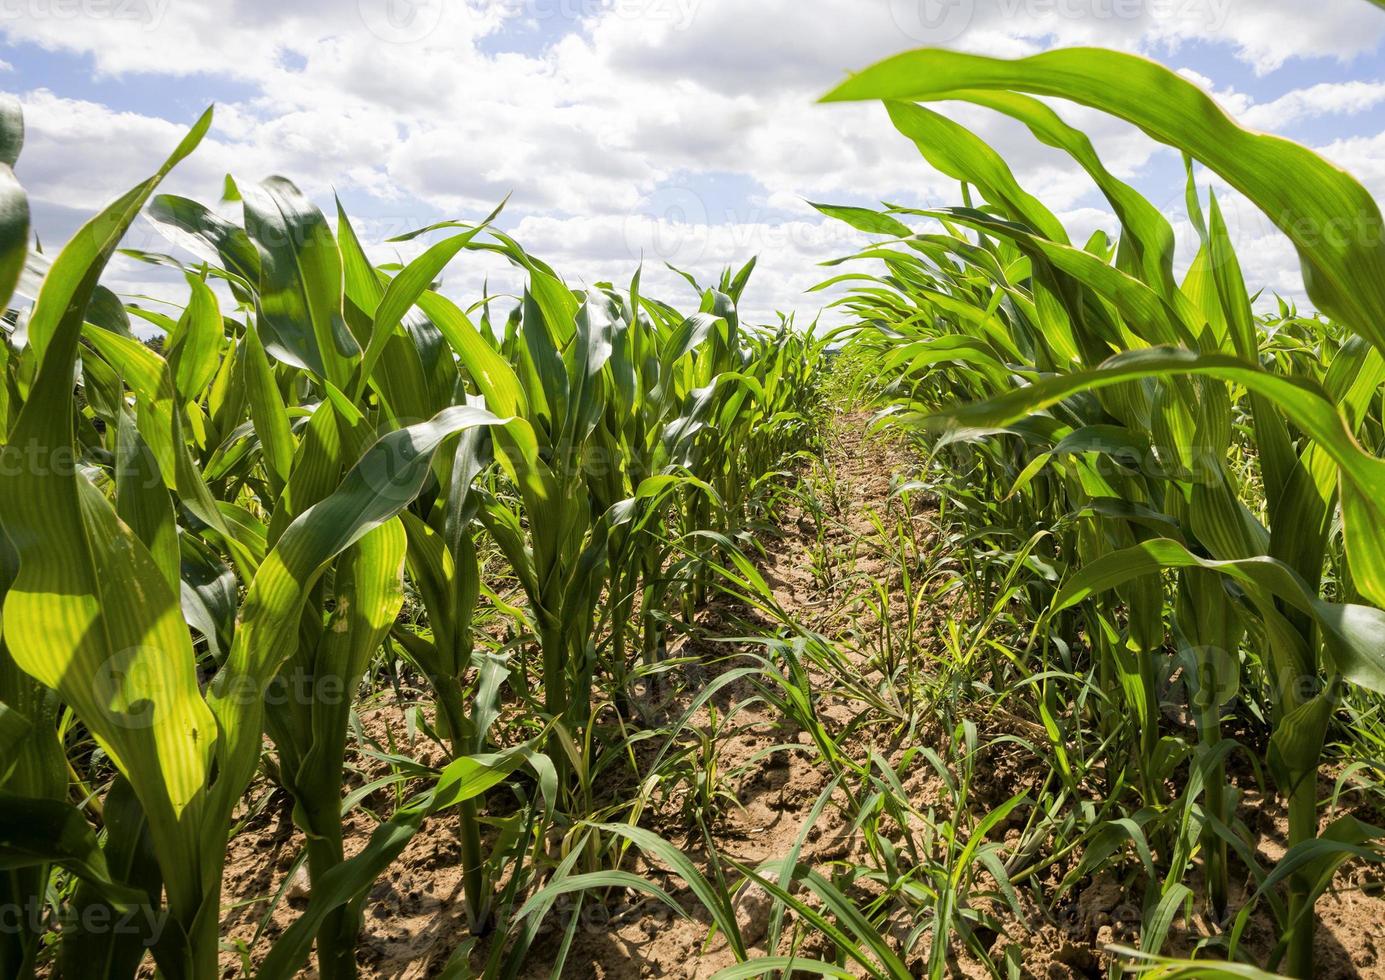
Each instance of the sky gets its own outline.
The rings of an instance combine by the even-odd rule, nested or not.
[[[577,287],[603,281],[625,283],[643,262],[643,289],[685,308],[696,304],[690,286],[663,267],[667,261],[705,280],[759,255],[741,313],[759,323],[791,311],[808,323],[834,295],[809,289],[834,272],[819,264],[860,247],[861,234],[821,216],[807,202],[943,206],[961,203],[958,185],[933,171],[875,103],[817,104],[817,99],[845,75],[905,49],[937,45],[1009,58],[1076,44],[1094,44],[1152,56],[1208,90],[1244,124],[1301,141],[1349,171],[1385,201],[1385,11],[1362,0],[674,0],[0,0],[0,87],[20,97],[27,139],[15,171],[30,195],[36,234],[51,252],[91,214],[152,172],[205,107],[216,104],[211,134],[163,187],[234,214],[239,205],[219,203],[226,173],[243,185],[276,174],[292,180],[331,216],[337,194],[375,261],[408,260],[427,240],[391,244],[387,239],[444,218],[477,220],[510,194],[500,225]],[[989,141],[1009,162],[1021,184],[1059,215],[1076,241],[1117,224],[1083,172],[1011,121],[964,106],[946,111]],[[1123,123],[1071,104],[1055,103],[1066,120],[1088,131],[1108,167],[1167,212],[1179,235],[1181,262],[1192,258],[1180,156]],[[1260,213],[1205,173],[1201,184],[1217,187],[1250,286],[1306,303],[1293,249]],[[517,289],[520,281],[499,256],[463,253],[445,273],[443,290],[464,300]],[[119,256],[106,283],[142,303],[175,299],[186,292],[172,272]],[[136,249],[181,254],[147,221],[125,241]]]

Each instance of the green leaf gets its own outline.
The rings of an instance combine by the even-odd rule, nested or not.
[[[459,758],[443,770],[434,786],[410,801],[372,833],[370,840],[356,855],[335,866],[313,884],[307,910],[278,938],[256,976],[260,980],[285,980],[294,975],[306,960],[314,938],[329,914],[363,894],[403,850],[428,815],[479,795],[522,765],[536,760],[531,741],[494,755]]]
[[[122,905],[137,904],[145,900],[144,894],[112,880],[105,857],[90,826],[80,811],[63,801],[37,799],[0,791],[0,869],[9,870],[50,863],[58,864],[99,890],[101,894]]]
[[[630,873],[616,870],[608,870],[562,877],[552,882],[532,895],[514,915],[521,919],[539,910],[546,911],[557,898],[563,895],[595,889],[627,889],[651,895],[683,918],[689,918],[687,911],[662,889],[646,879]]]
[[[346,325],[343,314],[343,273],[340,253],[324,216],[290,181],[272,176],[260,184],[242,189],[247,233],[256,245],[261,259],[257,305],[259,326],[266,351],[278,359],[314,373],[342,390],[347,388],[356,358],[362,355],[358,344]]]
[[[1385,461],[1365,453],[1347,428],[1337,406],[1315,385],[1298,379],[1278,376],[1229,355],[1196,353],[1166,348],[1153,348],[1116,355],[1096,369],[1052,377],[981,402],[966,405],[935,417],[935,422],[949,426],[956,433],[992,431],[1054,405],[1077,393],[1141,378],[1186,374],[1207,375],[1242,385],[1277,405],[1279,409],[1329,456],[1339,469],[1347,553],[1358,589],[1378,606],[1385,605]]]
[[[408,311],[431,285],[455,255],[463,249],[485,228],[480,225],[464,233],[452,236],[434,244],[403,268],[390,282],[374,311],[370,340],[360,366],[360,384],[364,383],[370,376],[386,344]]]
[[[30,342],[40,359],[38,374],[4,453],[6,465],[0,480],[0,516],[20,566],[4,603],[4,635],[16,665],[60,693],[132,783],[148,815],[165,865],[196,869],[197,859],[176,824],[204,785],[216,726],[199,693],[191,647],[174,592],[145,547],[73,465],[71,381],[86,306],[102,269],[146,199],[165,174],[196,147],[211,122],[207,112],[158,171],[81,228],[55,260],[42,285],[30,322]]]
[[[99,980],[124,980],[135,975],[137,967],[155,941],[161,881],[148,824],[128,781],[118,777],[103,801],[102,814],[106,830],[104,856],[115,880],[136,890],[142,897],[139,906],[125,909],[111,902],[101,888],[83,880],[79,885],[64,918],[60,951],[65,975],[89,977]]]
[[[1377,348],[1385,352],[1385,243],[1378,231],[1385,225],[1374,199],[1355,179],[1309,150],[1284,138],[1240,128],[1203,90],[1168,69],[1136,56],[1089,47],[1052,51],[1011,61],[928,48],[895,56],[850,78],[824,97],[824,101],[932,99],[960,89],[1016,91],[1068,99],[1112,114],[1136,125],[1157,140],[1190,153],[1260,207],[1295,244],[1302,265],[1307,292],[1319,309],[1368,337]]]
[[[242,352],[243,382],[247,392],[251,418],[261,446],[263,459],[273,496],[277,498],[288,482],[296,447],[285,406],[274,377],[273,371],[256,331],[247,330]]]
[[[189,274],[185,277],[191,292],[189,302],[178,324],[176,332],[169,340],[167,359],[174,374],[176,390],[183,401],[196,401],[215,375],[220,363],[225,330],[216,296],[207,283],[197,276]]]
[[[116,461],[116,514],[136,534],[149,550],[151,558],[171,589],[178,590],[180,579],[179,544],[171,497],[165,486],[157,463],[128,413],[122,411],[119,420]]]
[[[173,243],[210,263],[218,265],[241,280],[247,288],[256,286],[260,278],[260,259],[254,245],[243,229],[232,224],[197,202],[172,195],[157,195],[150,203],[148,214],[160,232]]]
[[[29,243],[29,208],[27,196],[15,177],[12,169],[21,149],[24,135],[22,113],[17,99],[8,94],[0,95],[0,312],[7,307],[24,269]]]
[[[1222,561],[1199,558],[1176,540],[1154,539],[1096,558],[1072,576],[1053,601],[1053,611],[1068,608],[1094,594],[1163,569],[1190,568],[1206,569],[1232,579],[1249,591],[1267,620],[1277,616],[1274,605],[1266,600],[1272,596],[1316,620],[1322,628],[1336,669],[1348,680],[1374,691],[1385,692],[1385,611],[1370,606],[1331,603],[1318,598],[1289,566],[1268,556]]]
[[[809,202],[813,208],[826,215],[842,221],[858,230],[872,234],[886,235],[897,238],[909,238],[913,233],[911,229],[897,219],[883,213],[860,207],[840,205],[832,205]]]
[[[625,824],[596,824],[598,830],[625,838],[635,844],[649,858],[655,859],[673,870],[689,887],[712,918],[713,922],[724,935],[738,959],[745,959],[746,953],[729,896],[715,889],[698,870],[686,854],[656,834],[646,829]]]
[[[847,980],[857,975],[841,967],[802,956],[766,956],[754,958],[723,968],[713,975],[712,980],[747,980],[772,975],[791,976],[800,972]]]
[[[260,566],[242,604],[241,621],[231,653],[208,687],[208,701],[222,729],[215,810],[228,815],[254,771],[258,753],[264,693],[271,678],[297,648],[299,623],[304,601],[326,565],[344,550],[393,517],[416,497],[429,474],[433,455],[446,439],[472,427],[511,425],[483,410],[460,406],[444,410],[429,421],[387,433],[365,452],[331,495],[307,508],[289,525]]]
[[[1067,233],[1056,217],[1036,198],[1021,188],[1004,160],[984,142],[963,126],[929,109],[903,102],[887,102],[887,110],[891,120],[898,130],[910,139],[930,164],[952,178],[974,184],[980,189],[990,203],[1004,210],[1011,219],[1024,222],[1051,241],[1068,245]]]

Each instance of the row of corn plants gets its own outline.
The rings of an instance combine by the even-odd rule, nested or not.
[[[1133,731],[1125,756],[1106,768],[1109,793],[1135,792],[1135,806],[1102,823],[1083,873],[1127,842],[1147,856],[1146,923],[1168,920],[1200,899],[1222,928],[1214,955],[1244,959],[1242,933],[1255,909],[1271,909],[1280,938],[1266,965],[1299,977],[1313,976],[1314,905],[1345,860],[1377,858],[1381,831],[1347,814],[1324,820],[1319,781],[1327,744],[1385,689],[1385,488],[1380,393],[1385,376],[1385,227],[1374,199],[1354,178],[1292,141],[1243,129],[1198,87],[1147,59],[1103,50],[1072,48],[1011,61],[928,49],[903,54],[850,77],[827,100],[882,100],[892,122],[934,168],[963,184],[960,207],[820,208],[879,241],[842,262],[881,264],[884,271],[846,271],[828,281],[852,286],[841,306],[860,327],[841,356],[893,423],[913,429],[968,492],[951,505],[973,529],[972,546],[1048,574],[1025,574],[1003,600],[1035,611],[1022,651],[1035,665],[1067,651],[1083,650],[1104,697],[1088,706],[1040,694],[1038,707],[1065,779],[1064,742],[1080,728]],[[1119,232],[1078,242],[979,136],[927,104],[945,101],[979,106],[1016,120],[1040,142],[1066,153],[1093,181],[1119,222]],[[1161,211],[1106,169],[1087,136],[1064,121],[1052,98],[1109,113],[1182,153],[1188,162],[1187,209],[1200,245],[1185,272],[1175,274],[1174,231]],[[1257,205],[1295,244],[1316,315],[1257,314],[1216,196],[1198,189],[1196,163]],[[1227,773],[1238,756],[1269,773],[1288,812],[1288,853],[1267,868],[1236,812],[1239,785]],[[1015,574],[1002,565],[994,572],[970,570],[982,602],[1008,589]],[[1169,719],[1170,678],[1182,684],[1192,735]],[[1184,882],[1199,867],[1201,896]],[[1058,687],[1039,671],[1038,690]]]
[[[366,893],[427,819],[455,822],[471,932],[488,938],[487,975],[512,976],[535,937],[541,915],[515,914],[549,877],[601,873],[627,849],[589,831],[596,820],[636,823],[640,804],[602,789],[645,779],[629,746],[645,722],[634,699],[658,671],[667,633],[693,614],[722,551],[748,545],[785,460],[810,439],[816,340],[789,327],[751,328],[736,313],[754,263],[698,291],[699,311],[685,316],[631,284],[575,290],[486,219],[423,228],[429,243],[407,264],[373,264],[340,205],[334,225],[287,179],[226,186],[226,208],[156,193],[161,179],[196,148],[211,124],[210,109],[149,178],[92,217],[52,259],[31,246],[26,195],[12,172],[24,138],[18,105],[0,103],[0,308],[7,310],[0,352],[0,856],[0,903],[59,912],[57,932],[35,919],[0,934],[0,975],[19,978],[47,968],[75,978],[132,978],[151,957],[161,976],[199,980],[217,977],[227,837],[251,782],[268,779],[286,797],[306,843],[309,903],[258,963],[259,977],[291,977],[314,955],[319,976],[353,977]],[[361,678],[385,657],[400,657],[432,691],[432,724],[449,757],[441,768],[412,767],[408,792],[361,849],[346,847],[345,755]],[[184,256],[127,249],[126,256],[172,268],[186,281],[187,302],[178,308],[126,304],[99,281],[132,223],[145,214]],[[459,305],[438,284],[450,262],[479,250],[504,256],[523,276],[523,294]],[[504,610],[514,642],[486,645],[476,633],[479,606]],[[495,556],[514,589],[501,597],[481,570]],[[135,329],[162,333],[161,349],[139,341]]]

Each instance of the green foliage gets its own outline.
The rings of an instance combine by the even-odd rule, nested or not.
[[[152,196],[161,178],[196,147],[212,120],[208,111],[159,170],[84,226],[51,264],[28,252],[25,198],[9,170],[22,140],[19,108],[8,101],[0,114],[8,153],[0,182],[0,300],[7,300],[26,259],[42,283],[23,332],[7,329],[4,342],[0,698],[6,901],[47,904],[54,873],[81,879],[65,915],[99,904],[167,917],[168,928],[119,941],[64,928],[56,955],[94,977],[132,977],[148,951],[165,977],[218,977],[222,874],[232,817],[260,772],[286,793],[306,841],[310,904],[261,964],[260,976],[293,976],[313,951],[322,977],[352,977],[364,896],[426,819],[456,809],[468,913],[475,934],[514,929],[519,956],[531,938],[510,914],[525,895],[515,890],[552,872],[531,844],[601,815],[594,781],[624,757],[631,716],[614,728],[598,719],[610,705],[629,715],[630,633],[648,667],[659,660],[670,585],[683,578],[702,590],[720,549],[695,531],[736,539],[761,505],[762,484],[805,438],[818,343],[784,325],[770,332],[741,324],[735,307],[754,263],[700,292],[700,311],[685,317],[632,286],[575,291],[490,222],[448,225],[449,233],[398,270],[373,267],[343,212],[331,223],[288,179],[241,186],[243,225],[185,198]],[[361,678],[395,650],[432,686],[447,764],[421,770],[359,855],[344,848],[348,744]],[[149,217],[199,260],[184,267],[189,301],[177,317],[124,306],[98,282],[126,229],[147,204]],[[447,263],[478,248],[504,254],[528,282],[500,337],[437,288]],[[102,836],[66,801],[68,776],[54,725],[61,704],[115,772],[93,771]],[[525,601],[508,607],[519,641],[507,652],[488,649],[475,633],[483,553],[502,556]],[[36,932],[3,937],[0,972],[18,977],[35,971],[45,937]],[[503,786],[526,804],[483,842],[486,799]],[[492,740],[503,710],[530,736],[506,749]],[[129,336],[131,314],[165,332],[156,349]],[[584,848],[582,874],[601,874],[602,847]],[[529,684],[529,651],[537,653],[537,696]],[[421,615],[403,615],[410,595]]]
[[[862,230],[894,239],[857,257],[883,261],[885,272],[866,277],[842,305],[865,325],[847,348],[894,422],[925,432],[934,453],[962,462],[977,505],[958,519],[985,542],[1035,534],[1010,568],[1034,561],[1057,572],[1005,597],[1027,601],[1036,620],[1025,653],[1045,657],[1053,645],[1087,652],[1106,695],[1135,718],[1129,765],[1148,815],[1139,823],[1166,865],[1161,907],[1172,908],[1186,852],[1180,841],[1193,798],[1209,902],[1218,917],[1226,912],[1234,788],[1227,785],[1223,726],[1237,692],[1263,692],[1270,731],[1263,758],[1290,810],[1290,847],[1311,849],[1319,839],[1317,774],[1332,716],[1350,686],[1385,691],[1385,632],[1379,440],[1384,247],[1376,234],[1319,235],[1328,227],[1381,227],[1377,206],[1356,180],[1295,143],[1242,129],[1192,84],[1145,59],[1077,48],[1011,61],[933,50],[902,54],[850,78],[827,99],[884,99],[893,122],[936,168],[972,187],[986,203],[921,211],[821,208]],[[1092,178],[1121,222],[1115,243],[1099,233],[1079,248],[1049,211],[1022,189],[998,155],[966,128],[917,103],[953,99],[971,102],[1020,120],[1041,141],[1064,151]],[[1188,202],[1202,245],[1180,282],[1173,275],[1172,234],[1159,212],[1106,170],[1086,138],[1033,96],[1058,97],[1116,115],[1189,157]],[[1215,197],[1202,212],[1192,161],[1206,165],[1256,204],[1296,243],[1309,295],[1330,319],[1302,319],[1282,304],[1278,315],[1256,316]],[[1312,905],[1326,883],[1302,870],[1272,877],[1287,888],[1279,955],[1294,976],[1312,975]],[[1198,739],[1185,754],[1160,711],[1173,657],[1182,665]],[[1181,759],[1201,776],[1175,799],[1168,783]],[[1040,705],[1056,751],[1062,748],[1065,719]]]

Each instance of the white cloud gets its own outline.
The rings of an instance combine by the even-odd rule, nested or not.
[[[1250,106],[1240,117],[1240,121],[1247,126],[1267,130],[1281,130],[1306,118],[1315,118],[1324,115],[1350,115],[1365,111],[1385,101],[1385,82],[1369,81],[1350,81],[1341,83],[1320,83],[1307,88],[1293,91],[1269,102]]]
[[[35,15],[0,20],[9,40],[90,56],[98,77],[158,73],[182,102],[218,78],[249,86],[255,94],[219,105],[211,138],[174,173],[169,189],[214,200],[225,171],[249,181],[277,172],[290,177],[327,208],[334,189],[365,205],[360,226],[383,238],[442,216],[478,215],[513,190],[508,222],[523,242],[578,281],[626,278],[643,252],[654,283],[670,250],[705,278],[759,250],[763,260],[750,296],[758,313],[821,302],[798,292],[819,274],[814,263],[851,249],[850,240],[801,201],[956,203],[956,185],[932,171],[875,106],[814,104],[844,73],[897,51],[935,41],[993,54],[1021,55],[1057,44],[1095,43],[1177,59],[1178,46],[1193,40],[1225,44],[1258,71],[1269,71],[1292,55],[1352,56],[1376,48],[1385,30],[1385,14],[1346,0],[1306,5],[1287,0],[858,0],[753,0],[311,0],[289,4],[264,0],[61,0],[74,15],[58,16],[59,0],[23,0]],[[147,174],[184,131],[180,123],[53,94],[49,84],[24,95],[29,136],[18,174],[54,224],[49,239]],[[1072,221],[1074,238],[1083,239],[1104,215],[1085,175],[1014,122],[972,109],[951,110],[1009,159],[1023,184]],[[1367,80],[1310,86],[1268,102],[1225,88],[1216,95],[1255,125],[1280,127],[1325,113],[1359,113],[1385,100],[1385,84]],[[1134,180],[1171,154],[1125,123],[1066,105],[1062,115],[1088,132],[1112,171]],[[544,51],[488,53],[500,37],[551,36],[574,13],[587,17]],[[1327,148],[1378,182],[1379,148],[1370,140]],[[455,278],[459,290],[506,271],[469,255]],[[1184,72],[1211,91],[1215,80]]]
[[[1339,139],[1318,148],[1319,153],[1336,164],[1361,181],[1378,201],[1385,200],[1385,132],[1373,135]]]

